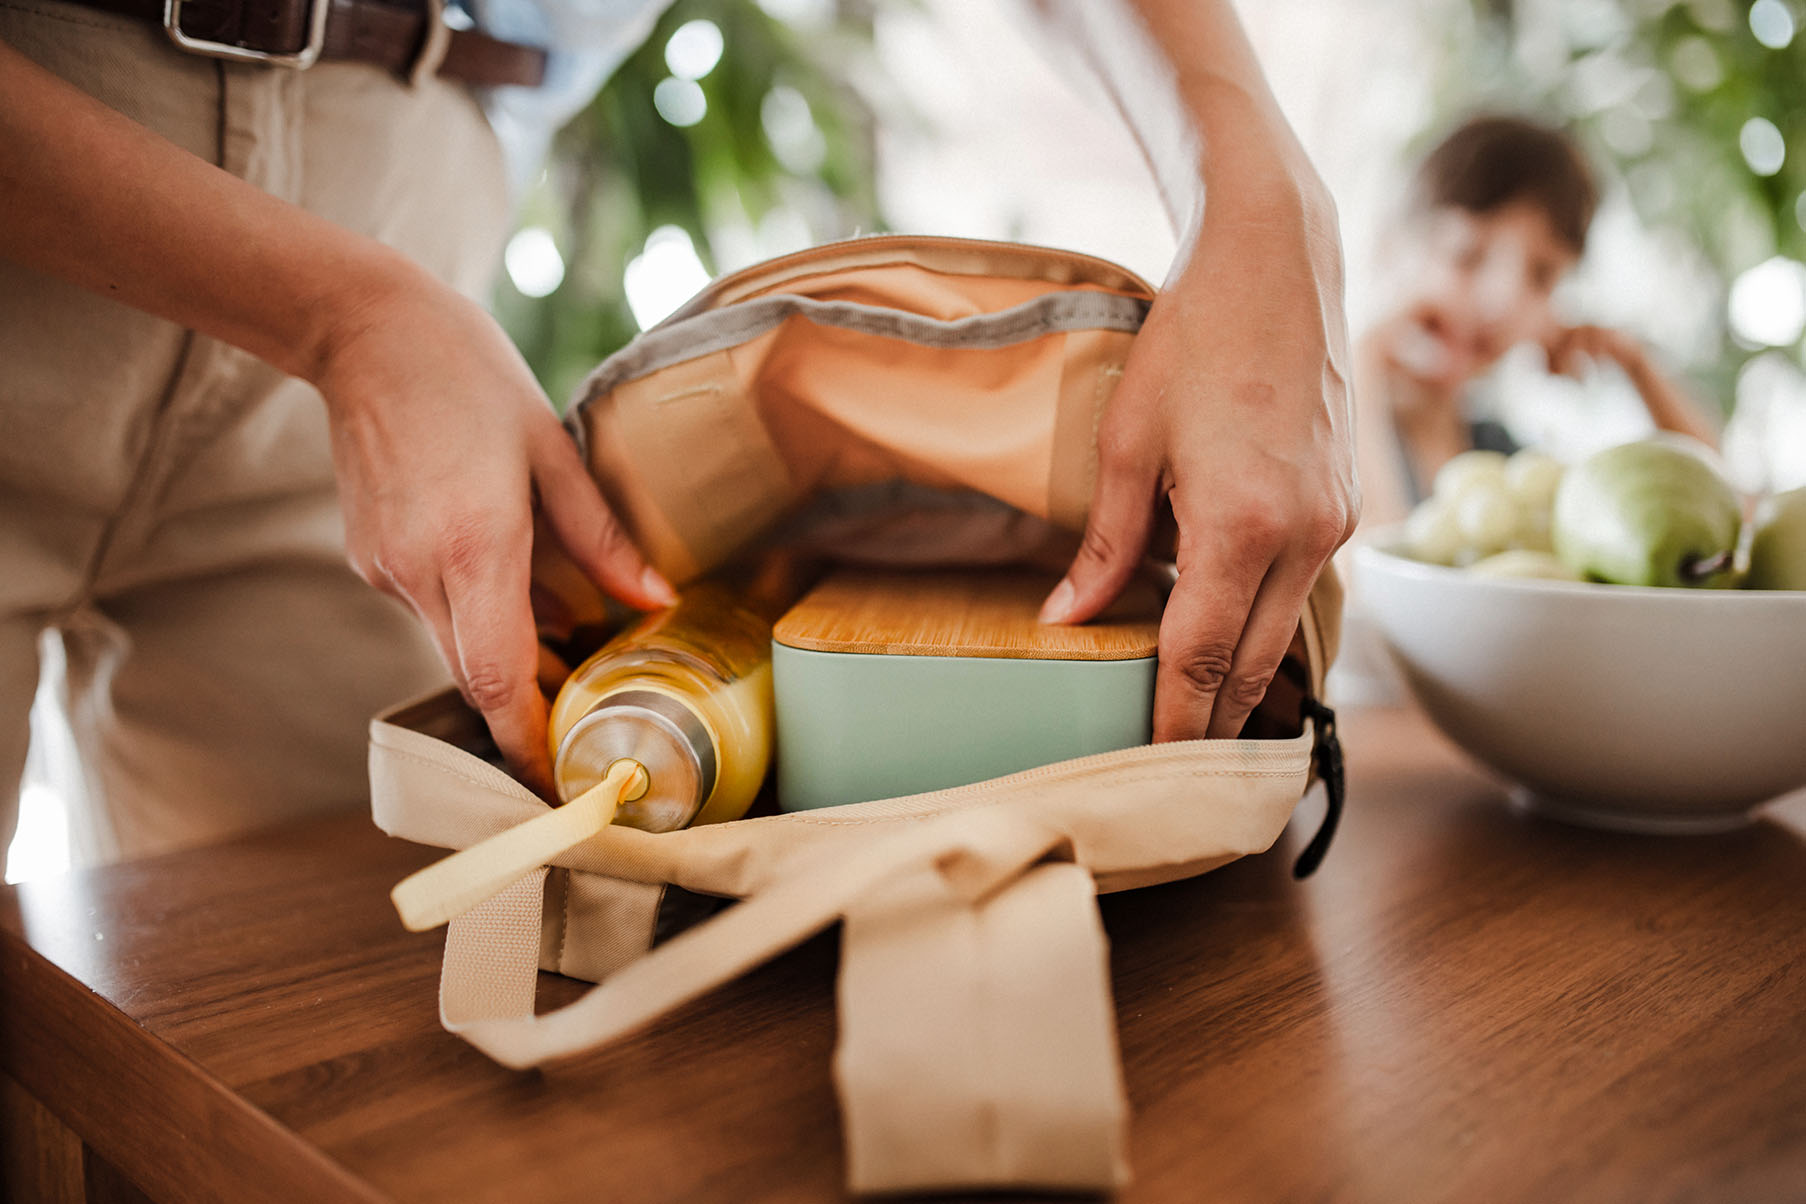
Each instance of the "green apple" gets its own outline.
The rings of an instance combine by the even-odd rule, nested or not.
[[[1555,497],[1551,531],[1555,552],[1573,571],[1587,579],[1626,585],[1657,586],[1723,587],[1736,584],[1731,562],[1740,532],[1741,512],[1737,494],[1710,461],[1667,440],[1649,439],[1607,448],[1567,471]]]
[[[1744,586],[1756,589],[1806,590],[1806,486],[1770,496],[1761,503],[1754,516],[1748,568]]]
[[[1432,494],[1451,506],[1458,505],[1464,495],[1473,487],[1503,486],[1505,481],[1507,457],[1497,451],[1483,450],[1470,450],[1456,455],[1443,464],[1434,477]]]
[[[1509,545],[1513,548],[1549,553],[1553,552],[1550,510],[1519,510],[1518,525]]]
[[[1424,562],[1452,566],[1462,550],[1462,534],[1452,511],[1441,499],[1432,497],[1417,506],[1410,515],[1405,526],[1406,543],[1413,557]]]
[[[1503,473],[1505,483],[1520,506],[1533,511],[1539,510],[1547,514],[1565,472],[1562,462],[1540,451],[1526,448],[1515,453],[1507,461]]]
[[[1580,577],[1561,560],[1549,552],[1524,549],[1514,549],[1495,554],[1471,565],[1467,570],[1470,575],[1493,578],[1518,578],[1579,581]]]
[[[1514,453],[1505,464],[1504,483],[1517,509],[1516,527],[1507,547],[1546,552],[1552,551],[1550,528],[1553,500],[1566,470],[1562,462],[1542,452],[1527,448]]]
[[[1482,558],[1510,547],[1519,522],[1519,510],[1501,480],[1484,479],[1470,481],[1450,506],[1463,540],[1463,555],[1457,557],[1457,562]]]

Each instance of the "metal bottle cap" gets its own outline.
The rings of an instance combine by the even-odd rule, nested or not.
[[[638,761],[646,769],[650,785],[643,796],[622,803],[614,822],[658,833],[687,827],[713,790],[719,766],[713,739],[699,714],[678,698],[660,692],[630,689],[604,696],[589,713],[572,726],[558,748],[554,769],[561,799],[568,802],[601,780],[614,762],[625,757]]]

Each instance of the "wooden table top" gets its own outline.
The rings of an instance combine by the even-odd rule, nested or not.
[[[1377,711],[1345,718],[1351,792],[1342,834],[1316,878],[1292,883],[1288,864],[1321,811],[1313,797],[1277,850],[1190,881],[1104,899],[1126,1077],[1133,1108],[1131,1200],[1768,1201],[1806,1198],[1806,796],[1775,805],[1755,827],[1724,837],[1646,838],[1590,833],[1523,816],[1412,712]],[[403,932],[386,899],[387,887],[434,854],[382,836],[354,813],[210,849],[32,883],[0,892],[0,1066],[152,1196],[169,1199],[775,1201],[839,1198],[843,1166],[831,1083],[833,938],[822,938],[593,1059],[542,1075],[504,1071],[437,1026],[435,992],[441,936]]]

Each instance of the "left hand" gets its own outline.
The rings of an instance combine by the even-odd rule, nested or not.
[[[1044,622],[1082,622],[1111,603],[1142,559],[1163,498],[1177,523],[1177,580],[1162,619],[1154,719],[1154,740],[1235,736],[1261,698],[1292,640],[1307,594],[1334,552],[1353,532],[1360,508],[1353,456],[1341,255],[1332,202],[1308,168],[1272,188],[1227,190],[1206,206],[1189,255],[1154,304],[1099,426],[1099,476],[1081,551],[1043,609]]]

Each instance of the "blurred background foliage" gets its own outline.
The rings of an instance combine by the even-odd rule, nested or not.
[[[657,321],[715,275],[809,244],[882,229],[875,190],[875,116],[867,94],[878,80],[871,42],[874,12],[885,0],[677,0],[595,100],[559,134],[546,170],[525,199],[491,305],[555,402],[562,407],[587,372],[642,328]]]
[[[1688,365],[1707,395],[1728,408],[1745,365],[1769,348],[1784,348],[1797,363],[1806,326],[1806,51],[1796,6],[1783,0],[1466,0],[1466,19],[1444,22],[1433,91],[1439,119],[1419,133],[1421,150],[1461,115],[1488,108],[1529,112],[1573,131],[1591,153],[1607,190],[1619,188],[1654,239],[1702,255],[1719,295],[1716,355]]]
[[[1344,228],[1359,242],[1375,197],[1398,192],[1401,167],[1462,116],[1480,110],[1525,111],[1575,132],[1599,167],[1606,196],[1589,265],[1571,294],[1575,314],[1634,330],[1720,412],[1806,407],[1806,48],[1799,0],[1275,0],[1242,8],[1289,108],[1350,217]],[[677,0],[596,100],[559,135],[549,167],[526,199],[493,305],[555,401],[562,404],[591,368],[719,273],[814,243],[887,228],[877,188],[880,138],[893,151],[913,123],[967,156],[889,160],[889,205],[906,190],[916,201],[892,210],[908,227],[1070,244],[1110,253],[1097,231],[1099,201],[1050,176],[1007,198],[982,173],[1023,175],[1022,165],[971,151],[999,146],[994,114],[952,102],[981,75],[997,75],[990,103],[1024,128],[1036,117],[1005,99],[1027,77],[1003,61],[1003,39],[977,47],[899,39],[897,14],[935,20],[942,38],[959,39],[969,0]],[[1400,48],[1390,65],[1347,61],[1332,48],[1348,34],[1371,41],[1383,28]],[[1345,104],[1322,103],[1338,86],[1397,118],[1368,119]],[[1059,216],[1076,237],[1024,226],[1025,209]],[[1094,129],[1079,139],[1094,157],[1107,134]],[[1362,279],[1351,278],[1351,318],[1359,307]],[[1047,141],[1049,131],[1021,129],[1023,142]],[[943,194],[947,206],[923,209],[929,194]],[[994,38],[1021,40],[1001,25]]]

